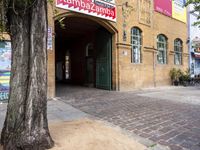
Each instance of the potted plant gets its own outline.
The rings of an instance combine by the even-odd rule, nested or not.
[[[187,86],[189,84],[190,80],[190,72],[188,68],[183,74],[182,72],[182,75],[180,77],[180,81],[183,86]]]
[[[179,69],[173,68],[171,69],[169,75],[170,73],[171,82],[172,80],[172,85],[178,86],[179,84],[180,78],[182,75],[183,74],[181,70]]]

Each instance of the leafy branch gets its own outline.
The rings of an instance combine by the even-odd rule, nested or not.
[[[185,6],[189,6],[189,5],[193,6],[193,9],[189,12],[195,14],[197,17],[197,21],[192,25],[198,26],[200,29],[200,0],[187,0],[186,4],[185,5]]]

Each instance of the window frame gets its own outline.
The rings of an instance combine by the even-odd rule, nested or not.
[[[157,63],[160,64],[167,64],[168,60],[167,61],[168,56],[167,58],[168,44],[168,39],[165,35],[161,34],[160,33],[157,37],[157,51],[158,49],[157,58]],[[159,59],[160,55],[161,53],[162,61],[159,60]],[[161,38],[162,40],[159,39]]]
[[[131,63],[136,64],[141,64],[142,62],[142,30],[140,28],[136,27],[132,27],[131,30]],[[133,33],[136,32],[136,34]]]
[[[183,55],[182,57],[183,51],[183,41],[180,39],[178,38],[174,40],[174,64],[177,65],[182,65],[183,63]],[[178,59],[179,63],[177,63],[176,59],[178,58],[179,60]],[[177,55],[178,57],[176,57]],[[181,43],[178,43],[179,42]]]

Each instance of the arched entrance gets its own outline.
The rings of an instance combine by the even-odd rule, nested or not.
[[[58,21],[55,21],[55,65],[56,71],[55,76],[57,85],[78,85],[99,88],[109,90],[113,89],[112,88],[112,33],[100,24],[90,19],[84,17],[76,16],[68,16],[62,21],[63,27],[61,25]]]

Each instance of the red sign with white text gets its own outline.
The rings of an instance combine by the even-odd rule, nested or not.
[[[163,14],[171,17],[172,15],[172,0],[154,0],[154,7],[157,12],[159,12]]]
[[[103,0],[56,0],[56,7],[57,7],[73,11],[89,15],[105,19],[116,22],[116,5],[115,5],[112,3],[107,2]]]

